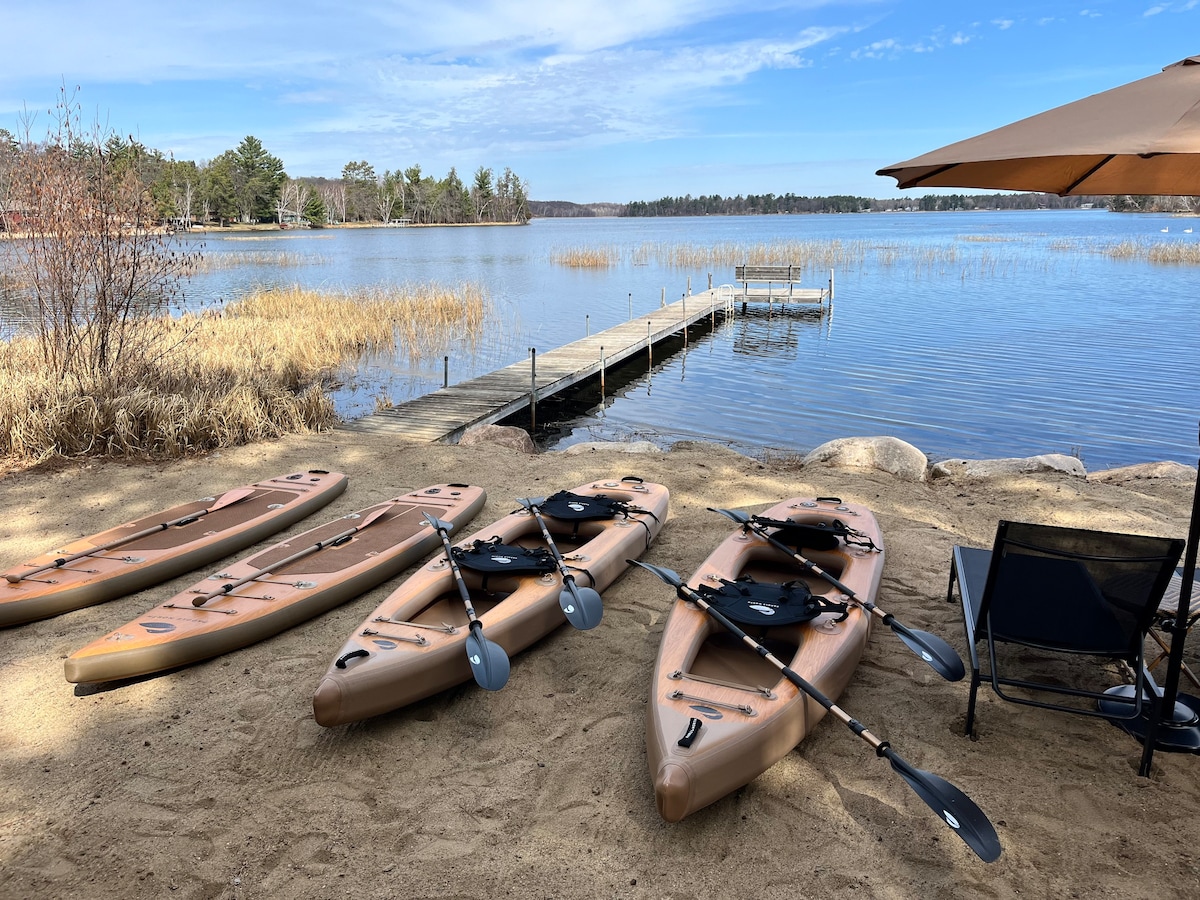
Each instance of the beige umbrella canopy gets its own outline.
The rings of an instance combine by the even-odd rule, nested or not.
[[[1075,195],[1200,195],[1200,56],[1192,56],[1164,68],[1158,74],[1088,97],[878,170],[877,175],[896,177],[899,187],[969,187]]]

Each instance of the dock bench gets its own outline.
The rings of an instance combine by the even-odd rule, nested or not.
[[[807,288],[796,287],[801,281],[802,265],[737,265],[735,269],[735,280],[741,287],[741,301],[744,312],[749,301],[764,301],[770,304],[775,301],[782,303],[793,302],[804,304],[815,304],[823,308],[827,305],[832,308],[834,292],[834,274],[831,269],[827,287]],[[750,284],[767,284],[766,291],[758,290],[751,294]],[[787,292],[774,292],[774,285],[786,285]]]
[[[792,298],[794,286],[800,283],[803,266],[790,265],[735,265],[735,281],[741,285],[743,297],[748,296],[750,284],[766,284],[768,297],[772,295],[774,284],[787,285],[787,298]]]

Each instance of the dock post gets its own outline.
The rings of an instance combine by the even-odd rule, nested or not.
[[[710,271],[708,274],[708,290],[711,291],[713,287],[712,278],[712,274]]]
[[[647,319],[647,338],[648,364],[651,371],[653,364],[652,359],[653,351],[652,353],[651,330],[651,322]]]
[[[443,387],[448,387],[448,355],[444,357],[444,370]]]
[[[684,348],[686,349],[688,341],[688,324],[686,303],[687,293],[681,299],[682,306],[683,322]],[[689,278],[689,289],[688,293],[690,293],[690,275]]]
[[[629,319],[632,320],[632,296],[631,291],[628,296],[628,301]]]
[[[686,294],[689,295],[692,293],[691,284],[691,278],[688,274],[686,282]]]
[[[664,307],[666,306],[665,299],[665,287],[661,288],[660,304],[660,308]]]
[[[531,424],[531,432],[536,430],[536,348],[530,348],[531,366],[531,383],[530,402]]]
[[[829,297],[830,307],[832,307],[834,296],[834,271],[832,268],[830,271],[829,284]]]
[[[585,325],[586,335],[584,336],[590,337],[590,315],[585,315]]]
[[[605,398],[605,382],[606,360],[603,345],[600,348],[600,377],[601,399],[601,407],[603,407]]]

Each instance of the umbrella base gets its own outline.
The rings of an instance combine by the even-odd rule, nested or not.
[[[1154,749],[1170,752],[1183,752],[1200,753],[1200,698],[1178,693],[1172,714],[1158,724]],[[1135,719],[1109,718],[1110,723],[1121,728],[1144,744],[1152,726],[1150,710],[1146,710]],[[1134,689],[1132,685],[1121,685],[1104,692],[1115,697],[1131,697]],[[1127,704],[1115,704],[1107,705],[1102,699],[1098,704],[1101,713],[1116,712],[1118,708],[1127,709]]]

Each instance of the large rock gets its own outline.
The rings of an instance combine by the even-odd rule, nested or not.
[[[894,437],[880,436],[876,437],[857,437],[836,439],[819,446],[804,457],[803,464],[823,463],[843,467],[878,469],[908,481],[921,481],[925,479],[928,460],[924,453],[912,445]]]
[[[459,441],[459,446],[475,446],[487,444],[502,446],[528,454],[536,454],[538,451],[529,433],[523,429],[515,426],[504,426],[490,424],[472,427],[463,434]]]
[[[984,478],[1008,475],[1047,472],[1057,472],[1077,477],[1086,477],[1087,473],[1083,464],[1078,458],[1062,454],[1047,454],[1024,458],[1006,458],[979,460],[953,459],[940,462],[931,467],[930,478]]]
[[[602,442],[583,442],[566,447],[562,452],[569,455],[577,455],[600,450],[629,453],[658,453],[663,452],[660,447],[649,441],[622,442],[622,441]]]
[[[1127,466],[1090,473],[1087,477],[1089,481],[1108,483],[1123,483],[1133,481],[1156,479],[1190,481],[1197,477],[1197,468],[1173,461],[1160,461]]]

